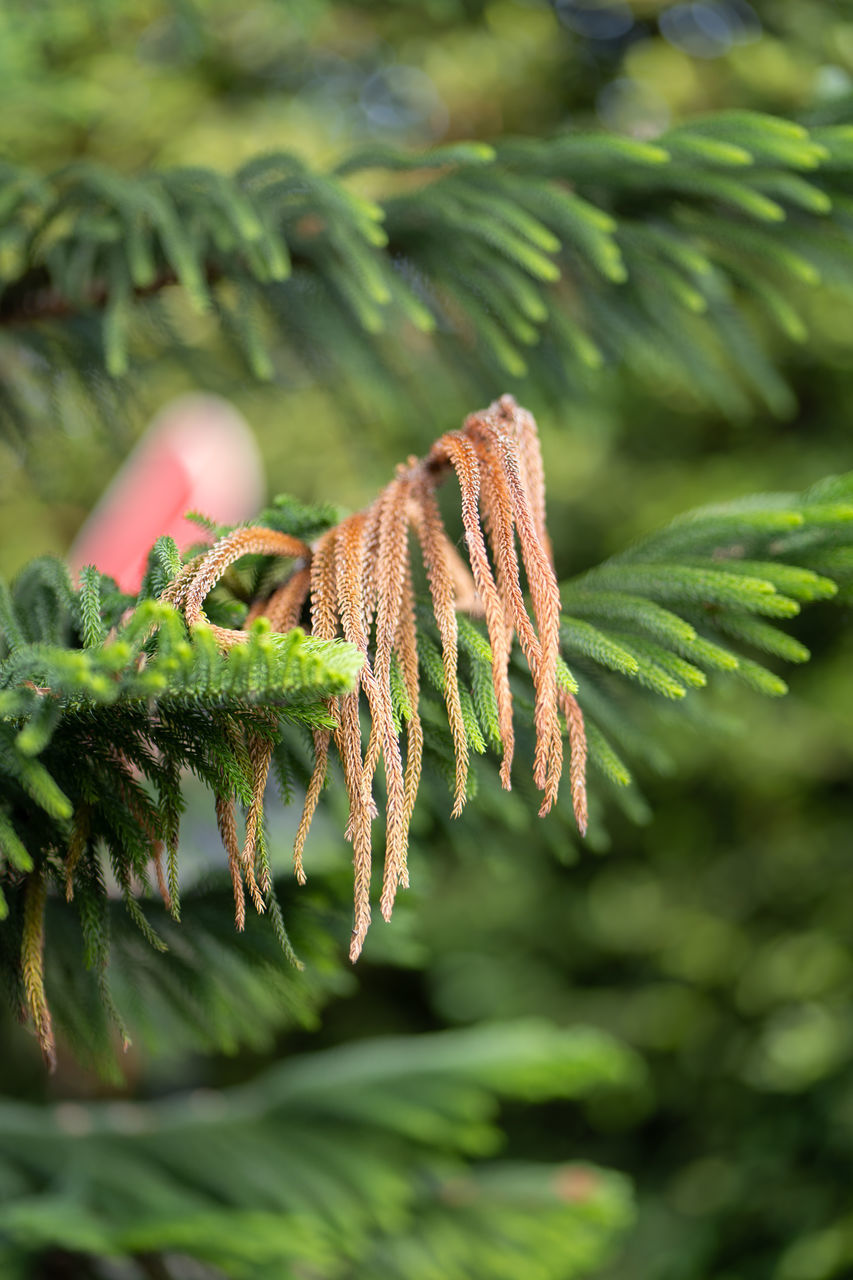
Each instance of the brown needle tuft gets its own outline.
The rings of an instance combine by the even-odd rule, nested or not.
[[[182,606],[189,627],[205,619],[201,607],[206,597],[228,567],[246,554],[276,555],[301,559],[310,558],[310,550],[306,544],[284,533],[261,527],[246,527],[238,529],[222,538],[196,562],[194,573],[178,588],[183,572],[162,595],[165,600],[173,599]],[[235,643],[244,642],[247,638],[247,632],[214,626],[212,629],[218,640],[227,647]]]
[[[588,822],[586,779],[587,743],[583,714],[575,697],[569,692],[561,689],[558,693],[560,708],[566,717],[570,740],[570,782],[574,814],[581,836],[586,834]]]
[[[441,644],[441,680],[456,761],[452,816],[460,815],[468,789],[469,747],[460,689],[457,613],[462,610],[484,618],[491,648],[491,670],[502,750],[501,782],[509,790],[515,742],[509,668],[513,638],[517,638],[533,678],[535,745],[532,778],[543,793],[540,814],[547,813],[556,800],[563,762],[561,711],[569,728],[571,797],[579,829],[586,831],[586,741],[582,711],[573,695],[557,684],[560,600],[545,522],[545,484],[536,425],[531,415],[507,396],[469,417],[461,430],[441,436],[425,459],[409,458],[373,503],[321,536],[311,548],[286,534],[262,528],[239,528],[186,566],[162,596],[182,609],[190,626],[204,620],[204,599],[228,567],[245,554],[277,555],[297,561],[286,581],[265,600],[252,604],[246,623],[264,615],[275,630],[286,631],[297,625],[308,600],[312,635],[328,641],[342,635],[364,658],[355,690],[327,703],[335,728],[314,731],[314,765],[294,846],[294,869],[300,883],[304,881],[303,849],[325,780],[332,740],[342,765],[350,809],[345,835],[352,842],[355,889],[351,958],[358,958],[371,917],[372,823],[378,812],[374,791],[380,764],[385,793],[385,857],[380,903],[383,918],[389,919],[398,887],[407,885],[408,831],[421,774],[424,736],[419,707],[420,683],[410,531],[418,545]],[[245,918],[244,878],[257,909],[264,910],[268,881],[260,835],[264,789],[272,753],[271,738],[247,731],[239,740],[253,784],[243,849],[237,839],[233,793],[217,797],[217,817],[234,884],[238,928]],[[436,497],[437,487],[451,471],[458,480],[467,564],[446,534]],[[211,629],[223,649],[246,640],[246,630]],[[362,691],[371,725],[364,745],[361,725]],[[525,603],[522,569],[531,607]]]
[[[218,794],[215,801],[215,809],[219,834],[227,854],[235,901],[235,921],[237,929],[241,931],[245,928],[245,893],[241,869],[240,856],[233,797]]]
[[[56,1052],[52,1022],[44,988],[44,916],[47,886],[43,871],[34,871],[28,878],[24,906],[23,935],[21,954],[23,985],[28,1008],[45,1063],[52,1073],[56,1067]]]

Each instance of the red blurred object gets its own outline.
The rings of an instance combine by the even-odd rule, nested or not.
[[[198,526],[184,518],[187,511],[198,511],[219,523],[236,524],[255,514],[263,499],[263,468],[255,439],[242,416],[227,402],[213,395],[190,395],[177,400],[155,418],[79,532],[67,557],[74,574],[89,563],[115,579],[123,590],[136,593],[141,583],[150,546],[162,534],[172,535],[181,551],[204,536]]]

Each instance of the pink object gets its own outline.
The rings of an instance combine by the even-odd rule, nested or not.
[[[89,563],[116,579],[121,589],[136,593],[141,583],[150,547],[163,533],[173,536],[180,550],[203,539],[202,529],[184,518],[187,511],[198,511],[220,524],[237,524],[258,512],[264,492],[262,464],[255,439],[242,416],[227,402],[215,396],[198,394],[179,398],[156,417],[78,533],[67,558],[74,574]]]

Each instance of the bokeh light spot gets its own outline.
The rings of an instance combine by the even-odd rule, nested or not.
[[[676,4],[662,13],[659,20],[660,33],[673,45],[694,57],[712,59],[724,55],[734,46],[752,42],[761,35],[761,23],[751,6],[738,0],[699,0],[699,2]]]
[[[369,126],[373,132],[400,134],[431,141],[440,138],[446,131],[448,123],[448,112],[432,79],[415,66],[396,65],[383,68],[373,74],[364,84],[360,97],[360,104]]]
[[[630,31],[635,22],[629,4],[623,2],[609,3],[605,2],[597,3],[588,1],[579,3],[575,0],[556,0],[555,9],[561,23],[577,34],[587,39],[598,40],[611,40],[618,39]]]

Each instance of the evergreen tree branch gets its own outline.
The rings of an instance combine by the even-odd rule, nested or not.
[[[154,546],[139,600],[134,602],[90,568],[75,591],[65,567],[49,558],[33,562],[0,598],[0,868],[10,918],[4,926],[4,972],[16,1003],[28,1008],[48,1058],[53,1053],[44,977],[42,907],[49,882],[79,907],[87,958],[108,1012],[116,1011],[107,976],[110,952],[104,854],[130,920],[155,953],[171,944],[143,901],[152,877],[168,914],[180,918],[177,863],[183,770],[195,772],[212,795],[234,890],[236,926],[245,929],[247,899],[269,919],[286,957],[297,963],[272,884],[262,809],[269,770],[298,779],[307,796],[293,854],[298,880],[305,880],[301,849],[327,773],[329,741],[335,742],[348,795],[355,887],[352,959],[362,950],[371,908],[371,826],[384,798],[374,784],[384,762],[385,864],[380,904],[387,919],[406,872],[408,828],[424,762],[449,776],[455,815],[477,785],[472,761],[491,747],[502,756],[501,783],[508,788],[516,720],[544,815],[557,803],[565,732],[570,743],[569,811],[586,830],[586,756],[638,817],[643,811],[622,753],[654,763],[660,752],[649,710],[661,701],[701,715],[696,696],[713,675],[728,674],[769,695],[785,693],[786,685],[755,653],[797,662],[809,656],[803,644],[778,628],[806,603],[848,594],[853,576],[853,477],[831,478],[803,493],[762,496],[693,513],[564,586],[560,594],[549,558],[542,473],[533,419],[508,396],[438,440],[424,460],[409,459],[369,509],[323,530],[332,514],[281,503],[267,515],[279,528],[240,528],[182,565],[173,543],[163,538]],[[435,487],[453,473],[458,480],[469,569],[453,551],[435,504]],[[421,550],[429,602],[416,606],[409,526]],[[283,579],[270,571],[282,557],[293,565]],[[364,742],[359,710],[367,710],[371,728]],[[238,834],[237,805],[245,812],[245,835]],[[313,754],[301,744],[305,729],[313,735]],[[311,637],[295,624],[310,613]],[[485,621],[488,640],[465,612]],[[273,632],[267,609],[287,631]],[[228,568],[233,592],[218,583]]]
[[[315,173],[294,155],[260,156],[231,177],[200,169],[173,170],[130,179],[85,161],[41,181],[10,167],[0,177],[0,198],[6,196],[9,251],[0,304],[0,321],[11,343],[40,349],[59,322],[81,355],[93,321],[102,347],[87,354],[117,377],[133,364],[134,318],[143,306],[178,284],[195,311],[215,311],[256,377],[273,378],[281,350],[291,348],[322,372],[353,370],[369,351],[380,360],[417,330],[430,334],[474,386],[535,372],[541,385],[556,392],[587,383],[600,367],[621,365],[648,383],[661,378],[737,417],[756,399],[778,414],[790,410],[791,394],[773,364],[768,325],[786,342],[807,340],[809,297],[822,282],[851,295],[851,130],[837,126],[812,129],[752,112],[728,112],[676,127],[652,144],[599,133],[503,143],[496,151],[479,144],[456,144],[416,156],[380,149],[354,156],[332,174]],[[378,202],[353,193],[350,176],[365,174]],[[341,341],[315,343],[317,325],[335,328]]]
[[[71,1251],[83,1276],[87,1253],[134,1258],[151,1251],[196,1258],[215,1268],[214,1274],[238,1278],[308,1269],[318,1277],[434,1274],[405,1266],[406,1235],[426,1260],[438,1249],[448,1280],[501,1275],[523,1241],[538,1238],[545,1280],[584,1276],[605,1258],[633,1217],[625,1180],[593,1166],[503,1164],[486,1161],[498,1142],[497,1100],[581,1099],[608,1090],[636,1087],[643,1075],[636,1057],[604,1033],[581,1028],[567,1031],[530,1021],[398,1040],[380,1039],[291,1060],[239,1088],[154,1102],[0,1107],[0,1175],[9,1190],[0,1213],[0,1258],[7,1267],[59,1246]],[[75,1171],[74,1182],[55,1180],[56,1167]],[[496,1249],[504,1256],[496,1272]]]
[[[763,495],[693,511],[561,587],[563,605],[562,644],[580,686],[579,700],[587,718],[591,764],[620,788],[632,788],[632,773],[618,752],[668,771],[671,762],[657,751],[649,732],[649,719],[659,698],[703,723],[697,695],[707,684],[737,680],[768,696],[785,695],[788,686],[767,658],[800,664],[811,656],[806,646],[780,628],[810,603],[848,599],[853,571],[853,474],[825,479],[804,492]],[[636,817],[643,815],[643,806],[629,790],[627,803]]]

